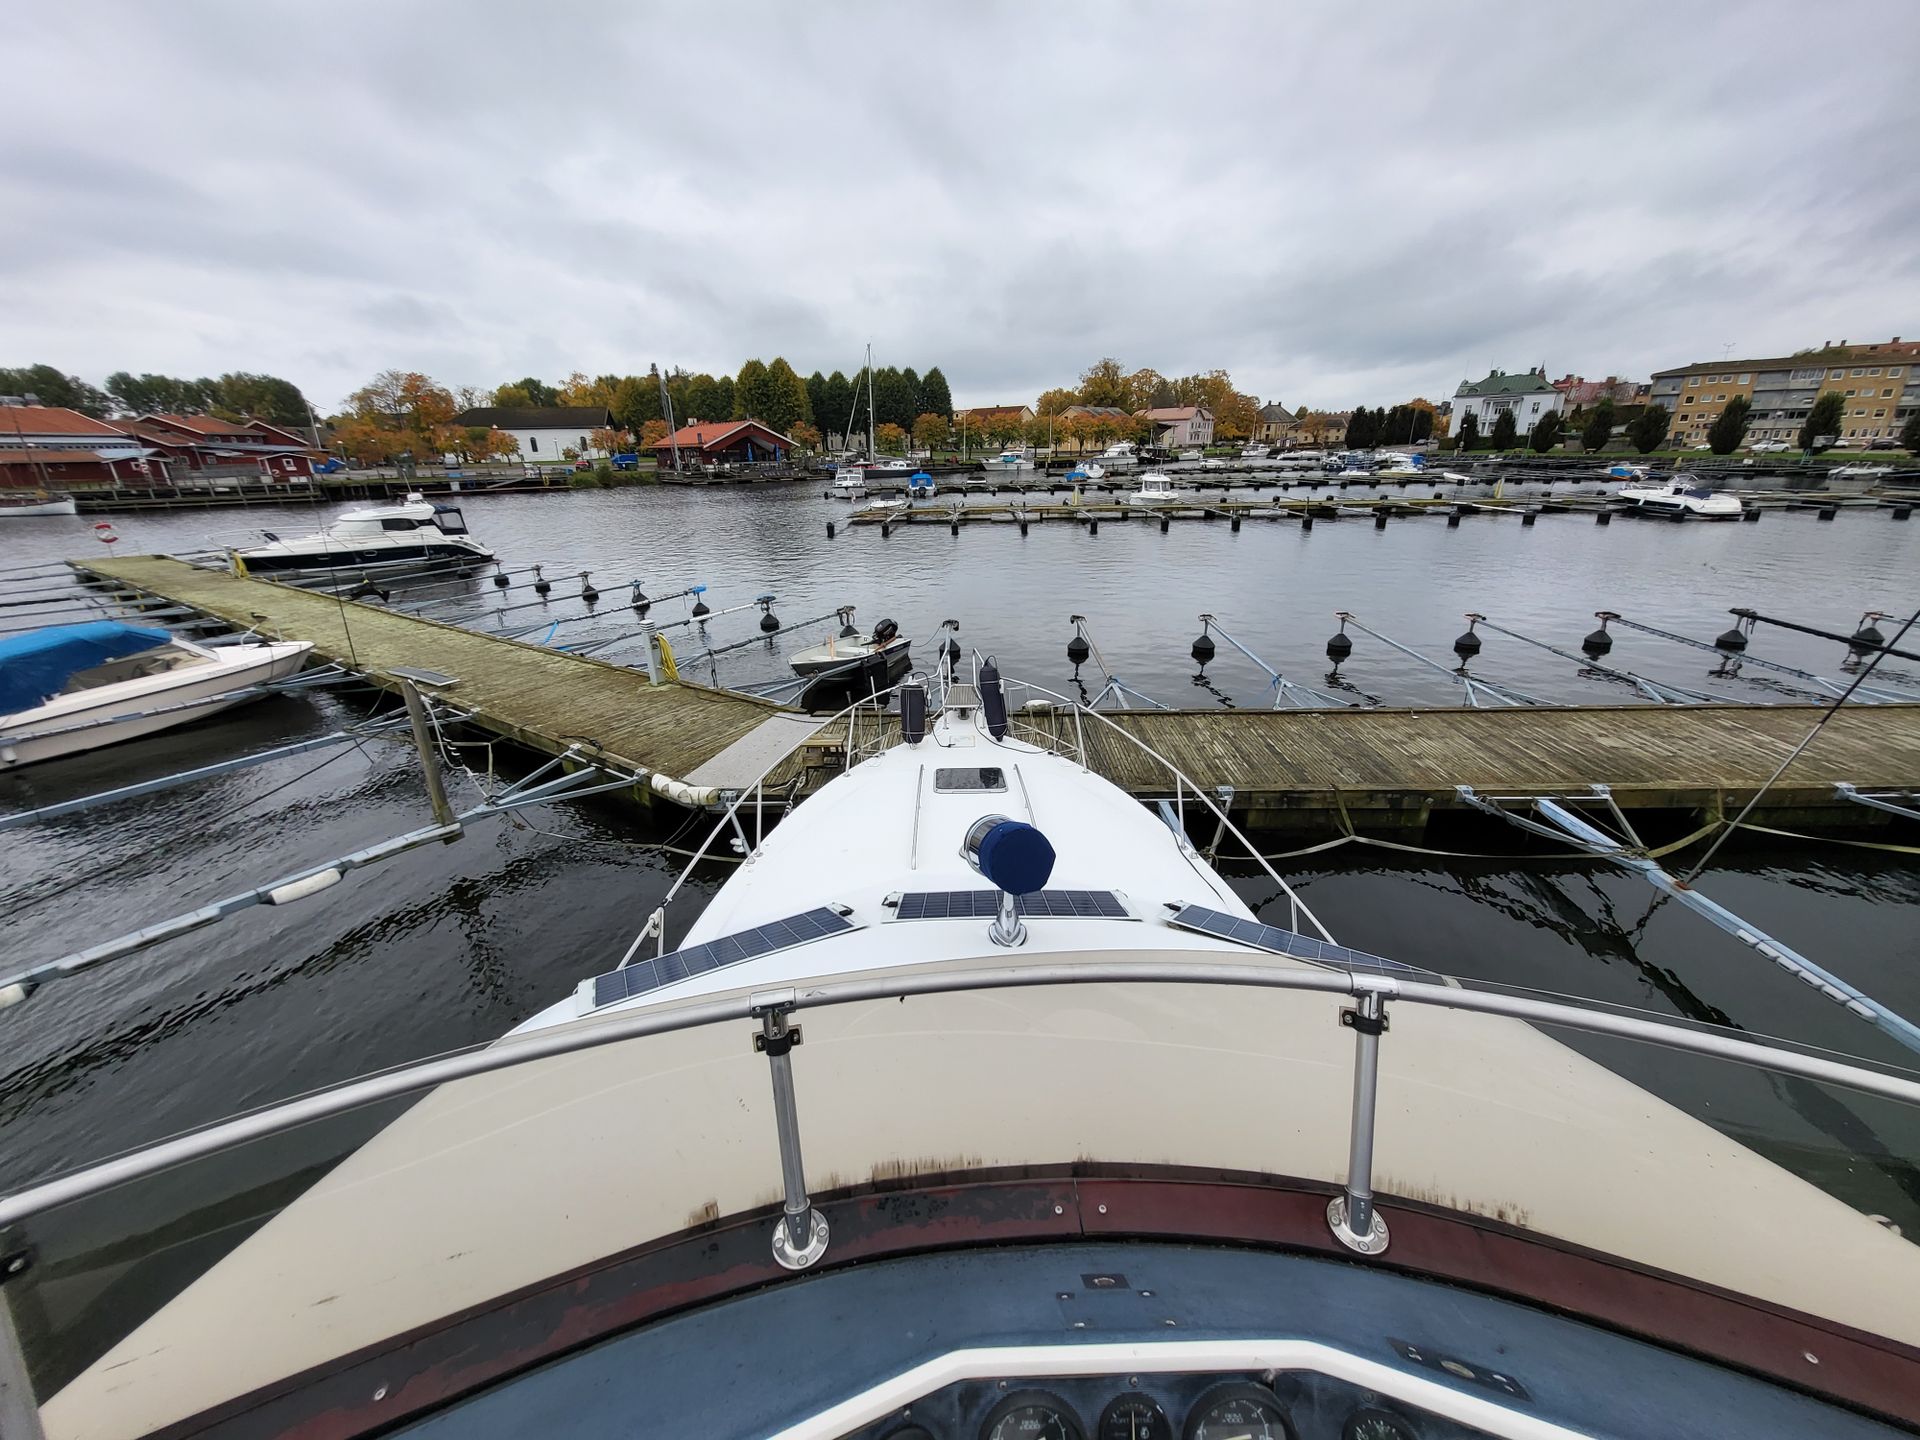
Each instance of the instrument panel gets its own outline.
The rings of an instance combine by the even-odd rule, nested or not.
[[[878,1424],[858,1430],[848,1440],[1465,1440],[1483,1433],[1329,1377],[1304,1372],[1237,1374],[1156,1374],[1028,1380],[968,1380],[925,1395]]]

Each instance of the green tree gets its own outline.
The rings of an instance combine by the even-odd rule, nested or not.
[[[913,367],[906,367],[901,373],[903,385],[910,398],[909,415],[910,415],[909,428],[925,410],[923,402],[923,382]]]
[[[775,429],[785,433],[790,432],[794,425],[811,421],[811,407],[805,383],[783,357],[778,357],[769,365],[767,378],[768,410],[760,418]]]
[[[921,407],[924,412],[939,415],[950,422],[953,418],[953,409],[948,380],[937,366],[929,369],[921,381]]]
[[[1478,448],[1480,441],[1478,413],[1470,410],[1464,413],[1459,427],[1458,446],[1459,451],[1468,451]]]
[[[909,430],[916,415],[914,409],[918,386],[910,387],[903,373],[894,367],[884,367],[874,373],[874,403],[878,423],[897,425],[903,432]]]
[[[95,418],[102,418],[112,409],[112,401],[109,395],[76,376],[66,375],[51,365],[38,364],[18,369],[0,369],[0,394],[34,395],[42,406],[72,409]]]
[[[1798,434],[1797,443],[1804,452],[1814,450],[1821,437],[1838,437],[1844,416],[1844,399],[1838,391],[1830,391],[1819,396]]]
[[[1629,439],[1639,454],[1648,454],[1660,448],[1666,439],[1673,418],[1672,413],[1662,405],[1649,403],[1629,425],[1627,431]]]
[[[735,382],[733,377],[722,375],[713,379],[714,418],[718,419],[732,416],[735,398]]]
[[[1379,421],[1373,411],[1365,407],[1358,407],[1352,412],[1345,435],[1345,442],[1349,448],[1358,449],[1370,448],[1378,442]]]
[[[511,403],[528,407],[553,407],[560,403],[558,391],[553,387],[534,377],[529,376],[507,386],[500,387],[496,394],[496,402],[504,405],[510,402],[499,401],[499,391],[512,390],[525,399],[517,399]]]
[[[290,382],[273,376],[243,372],[232,372],[221,376],[218,382],[217,406],[234,418],[253,417],[281,426],[303,426],[309,423],[309,407],[301,391]]]
[[[829,411],[826,394],[827,382],[825,375],[816,370],[805,381],[809,401],[808,408],[814,424],[826,433],[831,433],[837,426]]]
[[[755,418],[764,419],[773,406],[772,390],[767,366],[756,358],[745,362],[735,379],[732,400],[731,414],[734,419]]]
[[[733,416],[731,393],[722,394],[718,379],[703,373],[680,378],[674,401],[677,420],[689,423],[696,420],[709,422],[741,417]],[[676,388],[670,385],[670,394]]]
[[[1089,367],[1080,377],[1079,391],[1080,403],[1092,406],[1110,406],[1127,407],[1130,395],[1129,377],[1120,361],[1110,357],[1104,357]]]
[[[1910,455],[1920,455],[1920,408],[1916,410],[1905,423],[1900,432],[1901,443]]]
[[[1598,452],[1604,449],[1612,436],[1615,419],[1614,403],[1610,398],[1602,398],[1590,413],[1581,433],[1582,447],[1589,452]]]
[[[829,437],[836,436],[845,437],[850,429],[853,404],[853,387],[843,373],[837,370],[828,375],[825,385],[823,404],[815,406],[817,422]]]
[[[1517,423],[1510,409],[1503,409],[1496,418],[1490,437],[1491,445],[1495,451],[1503,452],[1514,448],[1517,436]]]
[[[612,409],[616,419],[623,428],[637,435],[641,433],[648,421],[661,419],[661,409],[657,382],[653,376],[632,376],[622,379],[615,388]]]
[[[1730,455],[1743,441],[1751,420],[1751,400],[1743,395],[1735,395],[1726,404],[1709,429],[1707,439],[1712,452],[1719,455]]]
[[[1550,452],[1558,442],[1561,428],[1561,418],[1557,411],[1549,410],[1534,427],[1530,439],[1531,447],[1538,453],[1544,454]]]

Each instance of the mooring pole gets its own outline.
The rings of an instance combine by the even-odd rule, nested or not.
[[[435,823],[442,826],[455,825],[456,818],[446,793],[437,755],[429,729],[429,722],[425,704],[412,680],[402,678],[400,683],[422,769]]]
[[[795,1002],[793,990],[751,996],[750,1013],[761,1021],[761,1031],[754,1036],[754,1048],[768,1057],[780,1154],[784,1200],[782,1218],[775,1226],[772,1242],[774,1258],[784,1269],[807,1269],[825,1253],[829,1239],[828,1220],[812,1206],[806,1190],[790,1056],[791,1048],[803,1042],[800,1028],[787,1023]]]

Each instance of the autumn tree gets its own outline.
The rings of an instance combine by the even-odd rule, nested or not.
[[[1557,411],[1549,410],[1534,427],[1530,437],[1530,445],[1535,452],[1543,454],[1550,452],[1558,444],[1561,427],[1561,417]]]
[[[821,432],[816,425],[808,421],[803,420],[795,423],[787,433],[798,448],[810,451],[818,451],[822,438]]]
[[[933,412],[926,412],[917,417],[912,428],[912,436],[917,447],[931,453],[950,444],[951,427],[949,421],[943,416]]]
[[[1751,420],[1751,400],[1743,395],[1735,395],[1727,403],[1708,430],[1707,440],[1714,454],[1728,455],[1738,448],[1744,439]]]
[[[645,448],[650,448],[665,441],[670,433],[669,428],[664,420],[656,417],[643,422],[640,433],[641,437],[641,445]]]
[[[456,408],[452,394],[422,373],[388,370],[381,373],[347,398],[347,432],[336,423],[336,434],[356,459],[393,459],[410,453],[417,459],[444,452]]]
[[[1673,417],[1671,412],[1663,406],[1656,404],[1647,404],[1642,411],[1627,427],[1628,438],[1640,454],[1648,454],[1660,448],[1666,439]]]
[[[1496,417],[1490,438],[1492,447],[1495,451],[1504,452],[1513,449],[1517,436],[1517,423],[1511,409],[1502,409]]]
[[[560,387],[558,404],[571,407],[611,407],[613,396],[613,386],[607,383],[607,378],[596,379],[588,377],[585,373],[575,370]]]
[[[1611,439],[1615,421],[1615,408],[1611,397],[1603,397],[1597,403],[1587,419],[1581,433],[1582,447],[1589,452],[1602,451]]]
[[[527,390],[520,384],[514,383],[497,387],[494,392],[494,406],[501,408],[531,408],[533,403]]]
[[[1080,403],[1078,392],[1063,388],[1054,388],[1042,392],[1036,405],[1036,413],[1044,417],[1058,415],[1067,409]]]
[[[1133,411],[1174,403],[1171,386],[1159,372],[1144,367],[1131,373],[1127,379],[1127,398],[1121,402],[1123,408]]]
[[[1480,441],[1479,424],[1477,412],[1467,411],[1462,417],[1459,435],[1458,448],[1462,451],[1469,451],[1478,448]]]
[[[633,376],[623,379],[615,389],[611,410],[617,422],[625,429],[638,433],[649,420],[661,419],[658,385],[654,378]]]
[[[592,430],[589,435],[589,442],[592,449],[606,455],[610,455],[628,450],[631,446],[632,436],[623,428],[599,427]]]
[[[904,452],[907,431],[902,427],[889,421],[877,425],[876,436],[876,443],[880,449],[897,453]]]
[[[1119,360],[1106,356],[1092,365],[1080,376],[1079,403],[1091,406],[1111,406],[1127,408],[1131,399],[1127,373]]]
[[[781,433],[790,433],[794,425],[812,420],[811,404],[806,385],[784,358],[778,357],[768,366],[766,386],[767,409],[758,417]]]
[[[949,383],[938,366],[929,369],[921,380],[920,407],[923,412],[938,415],[950,422],[954,416]]]

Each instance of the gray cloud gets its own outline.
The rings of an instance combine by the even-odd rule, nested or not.
[[[386,366],[423,367],[450,384],[673,364],[728,371],[752,354],[850,370],[870,339],[883,363],[944,366],[961,401],[1028,399],[1106,353],[1171,374],[1223,366],[1261,396],[1327,406],[1440,394],[1491,364],[1635,375],[1691,359],[1920,330],[1920,190],[1910,158],[1920,126],[1920,15],[1907,0],[1863,0],[1825,22],[1799,5],[1546,7],[1511,14],[1401,0],[1359,5],[717,5],[677,18],[619,3],[258,6],[238,0],[111,1],[15,17],[0,112],[0,293],[9,297],[3,363],[50,362],[97,379],[113,368],[199,374],[238,366],[286,374],[327,404]],[[1883,38],[1832,67],[1806,63],[1825,23]]]

